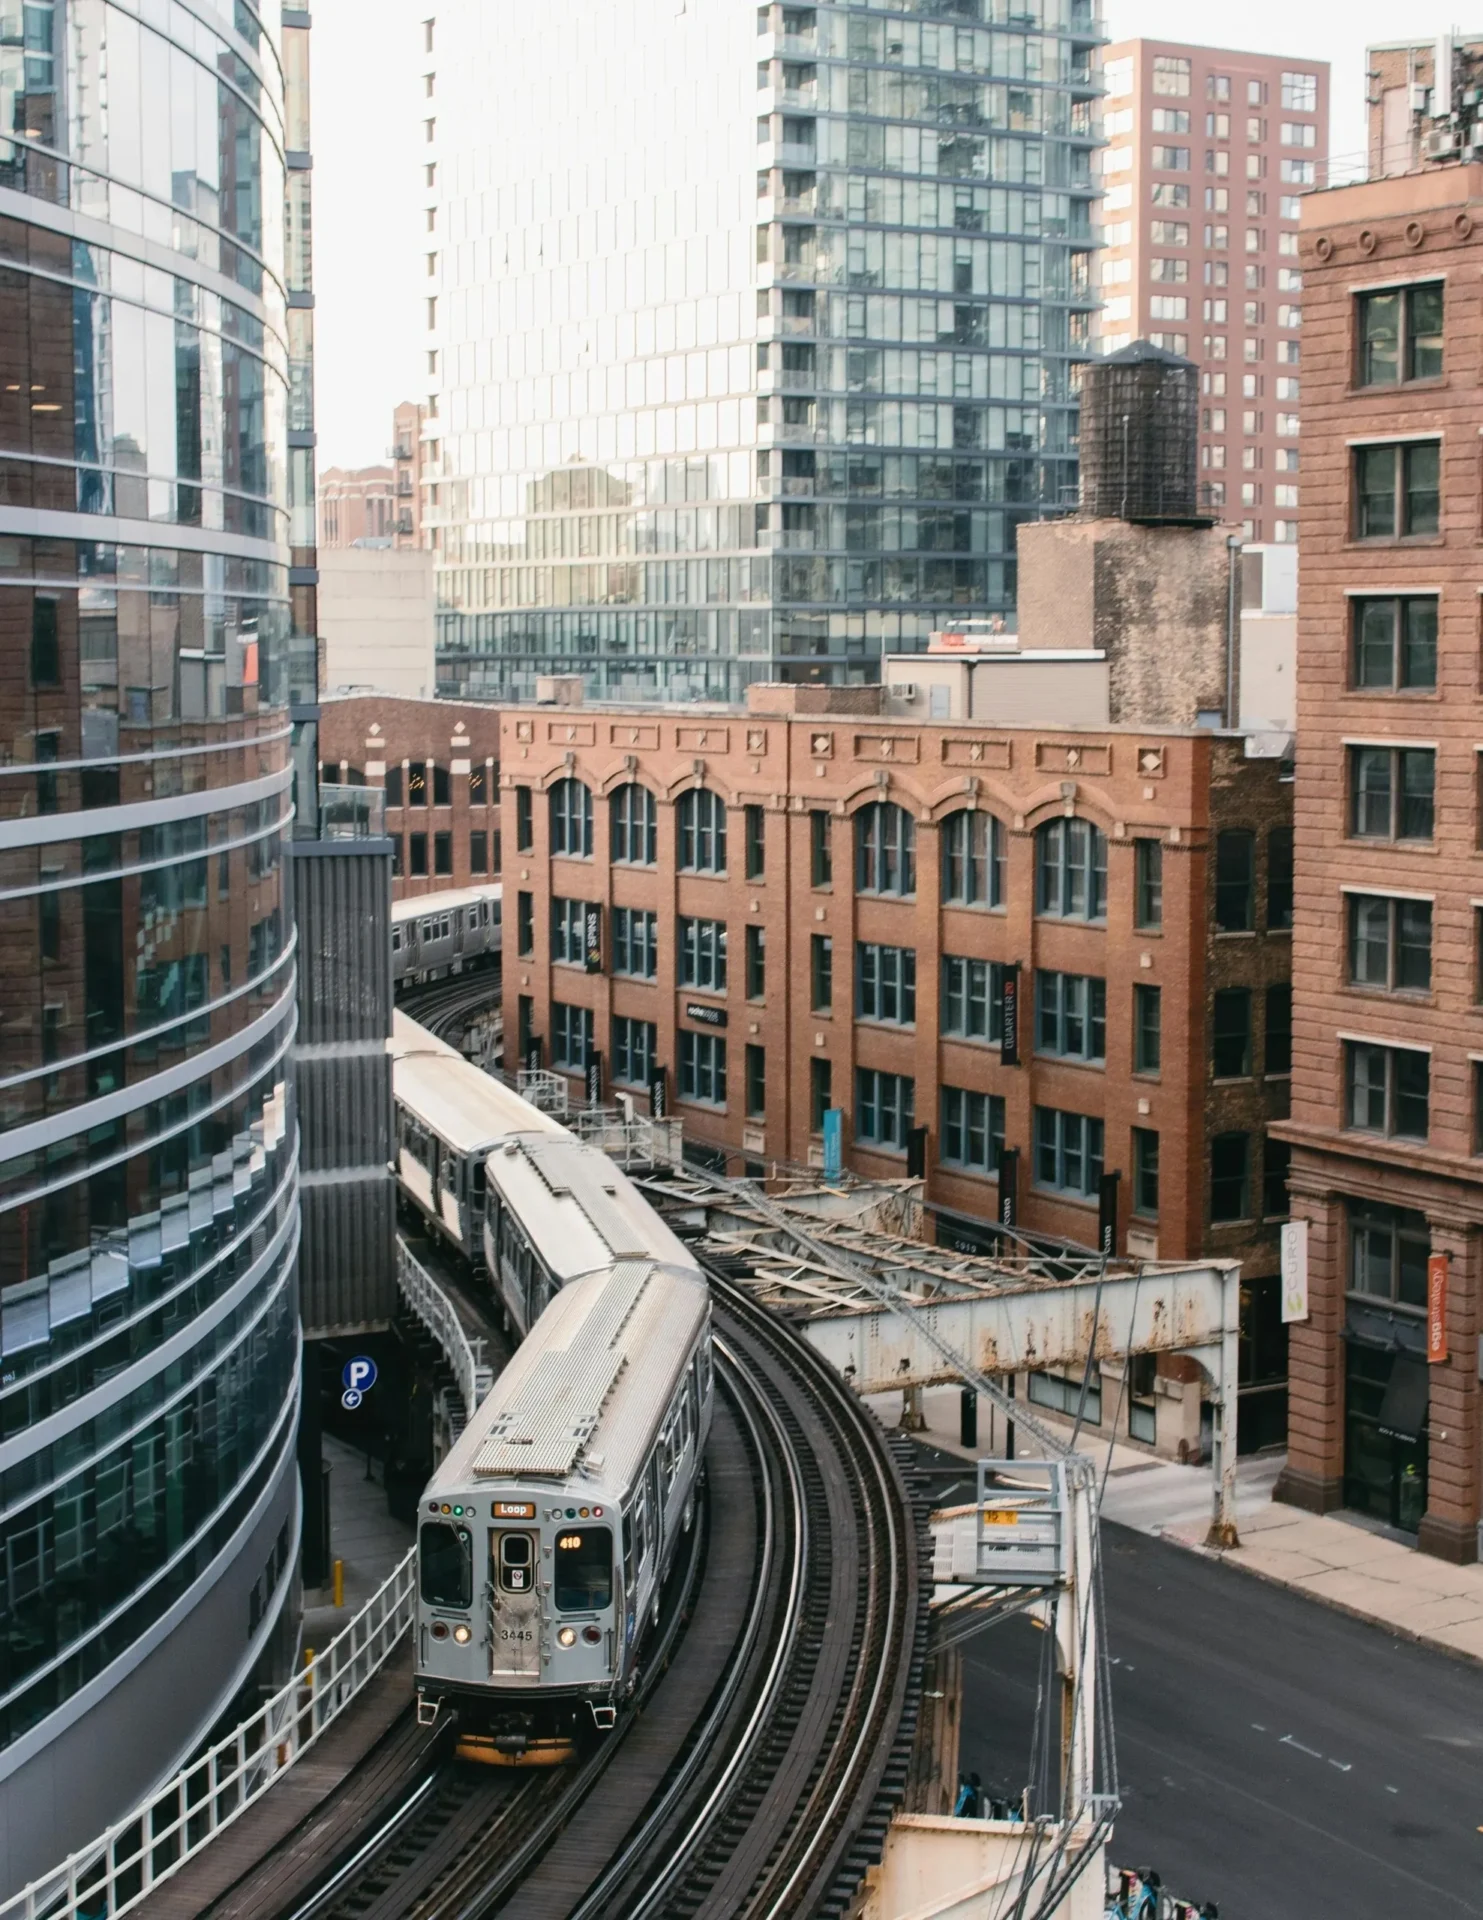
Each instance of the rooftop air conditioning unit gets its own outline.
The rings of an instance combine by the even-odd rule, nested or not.
[[[893,685],[892,690],[897,698],[906,702],[915,702],[919,696],[919,689],[915,682],[898,682]]]
[[[1424,146],[1425,156],[1429,159],[1441,158],[1456,152],[1458,148],[1458,135],[1453,127],[1440,127],[1428,133],[1425,138]]]

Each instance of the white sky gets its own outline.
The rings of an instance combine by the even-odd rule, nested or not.
[[[422,22],[435,0],[315,0],[313,43],[314,255],[319,466],[369,464],[385,457],[394,405],[422,391],[422,260],[425,250],[421,208]],[[1208,0],[1197,14],[1190,0],[1105,0],[1108,32],[1113,40],[1139,35],[1329,60],[1333,66],[1331,152],[1337,161],[1360,154],[1363,144],[1364,48],[1372,42],[1432,34],[1451,23],[1423,8],[1414,15],[1391,0],[1221,0]],[[590,0],[594,6],[621,4],[623,0]]]

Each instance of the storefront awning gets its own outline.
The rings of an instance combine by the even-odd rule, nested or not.
[[[1429,1397],[1429,1377],[1427,1364],[1404,1354],[1398,1354],[1395,1358],[1390,1378],[1386,1386],[1378,1420],[1379,1431],[1408,1443],[1418,1442],[1426,1427]]]

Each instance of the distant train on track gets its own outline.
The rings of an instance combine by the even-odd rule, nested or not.
[[[526,1338],[425,1491],[420,1514],[416,1677],[419,1717],[430,1723],[443,1708],[457,1711],[463,1755],[505,1764],[561,1761],[582,1732],[609,1728],[636,1681],[642,1649],[680,1538],[693,1521],[713,1398],[709,1290],[696,1260],[615,1164],[399,1013],[393,1036],[398,1182],[403,1204],[487,1277],[507,1319]]]
[[[392,908],[392,964],[394,989],[431,982],[496,960],[501,952],[502,886],[496,883],[463,889],[446,890],[397,901]]]

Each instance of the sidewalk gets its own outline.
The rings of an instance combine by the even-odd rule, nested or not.
[[[1204,1546],[1212,1511],[1213,1478],[1210,1466],[1186,1467],[1113,1443],[1109,1465],[1107,1441],[1093,1438],[1085,1448],[1106,1475],[1102,1517],[1163,1539],[1377,1625],[1398,1636],[1483,1664],[1483,1565],[1456,1567],[1426,1555],[1349,1517],[1312,1515],[1270,1499],[1283,1462],[1280,1456],[1252,1456],[1238,1462],[1237,1514],[1240,1546],[1219,1553]],[[992,1455],[991,1444],[965,1450],[958,1442],[959,1389],[930,1389],[923,1397],[928,1430],[913,1437],[966,1461]],[[888,1427],[899,1421],[900,1395],[873,1396],[870,1403]],[[981,1402],[980,1436],[987,1441],[986,1411]]]
[[[334,1608],[331,1587],[305,1590],[301,1646],[321,1647],[344,1626],[386,1580],[414,1542],[413,1528],[388,1514],[379,1461],[373,1465],[374,1478],[366,1479],[366,1456],[327,1432],[322,1438],[323,1458],[331,1467],[331,1559],[344,1561],[344,1607]]]

